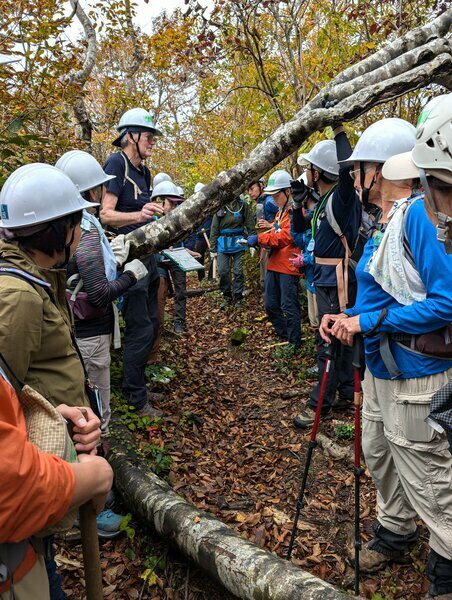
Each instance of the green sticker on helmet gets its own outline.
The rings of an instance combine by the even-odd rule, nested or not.
[[[153,124],[153,120],[152,116],[148,115],[144,117],[145,122],[152,124]]]
[[[428,118],[428,117],[430,114],[431,110],[423,110],[420,115],[417,122],[417,127],[418,127],[424,123]]]
[[[269,187],[274,185],[275,183],[275,179],[274,177],[270,177],[268,183],[268,185]]]

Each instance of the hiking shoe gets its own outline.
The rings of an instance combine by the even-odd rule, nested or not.
[[[445,594],[436,595],[432,595],[428,593],[424,596],[424,600],[452,600],[452,592],[449,592]]]
[[[313,425],[315,417],[315,411],[309,407],[306,407],[302,412],[293,419],[293,424],[297,427],[303,429],[309,428]],[[331,418],[330,412],[329,408],[327,411],[321,413],[320,420]]]
[[[390,563],[394,562],[402,564],[406,564],[410,562],[409,554],[392,557],[381,553],[368,547],[375,540],[371,540],[362,546],[359,555],[359,567],[362,572],[368,574],[374,573],[385,568]],[[350,556],[350,561],[354,567],[354,554]],[[351,547],[349,552],[352,552]]]
[[[335,401],[332,407],[333,412],[334,411],[353,411],[354,409],[354,399],[352,398],[349,399],[338,397]]]
[[[305,374],[309,376],[314,376],[318,375],[319,371],[318,366],[317,364],[305,370]]]
[[[137,410],[136,409],[136,414],[141,417],[146,416],[150,417],[154,419],[160,418],[164,417],[164,413],[161,411],[153,407],[148,403],[150,402],[146,402],[144,406]]]
[[[151,391],[152,390],[147,390],[147,401],[151,404],[163,402],[166,400],[165,394]]]
[[[185,325],[183,322],[179,321],[175,321],[174,324],[174,333],[178,335],[181,335],[185,333],[186,329],[185,330]]]
[[[106,509],[101,512],[96,518],[97,530],[99,538],[106,538],[110,539],[115,537],[120,534],[120,525],[125,516],[117,514],[110,509]]]

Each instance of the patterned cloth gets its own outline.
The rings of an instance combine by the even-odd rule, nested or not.
[[[433,428],[442,432],[444,430],[448,433],[449,439],[451,439],[452,433],[452,379],[445,386],[440,389],[432,396],[431,407],[431,411],[427,419],[427,421]]]
[[[409,259],[404,248],[405,234],[405,216],[413,201],[412,197],[407,199],[395,202],[393,207],[388,216],[390,220],[376,252],[372,257],[367,267],[369,272],[385,291],[403,305],[408,305],[424,300],[426,296],[425,286],[416,268]]]

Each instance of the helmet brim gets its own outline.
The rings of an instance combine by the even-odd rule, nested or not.
[[[387,180],[396,181],[398,180],[413,179],[419,178],[419,170],[412,160],[412,152],[411,151],[399,154],[390,157],[383,165],[382,172],[383,177]]]
[[[117,147],[121,147],[121,140],[128,132],[133,133],[151,132],[156,138],[164,135],[159,129],[152,127],[139,126],[135,126],[131,125],[132,126],[127,126],[119,130],[119,136],[111,143]]]

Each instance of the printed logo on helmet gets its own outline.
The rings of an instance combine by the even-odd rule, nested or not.
[[[0,208],[0,215],[2,220],[8,220],[9,218],[8,206],[6,204],[2,204]]]
[[[270,177],[268,183],[268,185],[269,187],[275,184],[275,179],[274,177]]]
[[[144,118],[145,122],[152,124],[153,124],[153,120],[152,116],[148,115],[147,114]]]

